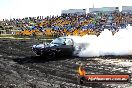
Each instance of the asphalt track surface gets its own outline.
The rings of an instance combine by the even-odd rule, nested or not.
[[[37,44],[38,42],[39,41],[29,40],[24,40],[4,39],[0,39],[0,88],[132,88],[132,84],[131,82],[127,83],[109,83],[91,84],[87,84],[81,85],[77,83],[78,68],[80,64],[81,64],[86,67],[87,73],[90,74],[126,74],[124,73],[132,74],[132,56],[107,56],[103,57],[85,58],[79,58],[75,57],[71,58],[59,58],[52,60],[46,60],[45,58],[41,58],[37,56],[32,52],[31,47],[33,44]]]

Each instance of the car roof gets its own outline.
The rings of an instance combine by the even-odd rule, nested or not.
[[[79,36],[66,36],[62,37],[58,37],[61,38],[68,39],[72,39],[74,43],[80,43],[81,41],[81,37]]]
[[[58,37],[61,38],[72,38],[70,39],[80,38],[80,36],[65,36],[63,37]]]

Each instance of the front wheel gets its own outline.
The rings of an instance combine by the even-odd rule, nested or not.
[[[56,57],[54,56],[56,56],[54,51],[48,51],[46,54],[46,58],[48,59],[52,59]]]

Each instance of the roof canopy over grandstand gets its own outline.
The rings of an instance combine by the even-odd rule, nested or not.
[[[86,14],[86,9],[71,9],[67,10],[62,10],[61,15],[81,15]]]
[[[115,11],[119,12],[119,7],[103,7],[101,8],[89,8],[89,12],[92,13],[96,13],[101,12],[108,13],[115,12]]]
[[[122,6],[122,12],[124,13],[128,13],[132,14],[132,6]]]

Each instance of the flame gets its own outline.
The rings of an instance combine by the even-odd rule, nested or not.
[[[86,72],[83,67],[82,69],[82,66],[79,66],[79,67],[78,71],[80,76],[85,76]]]

